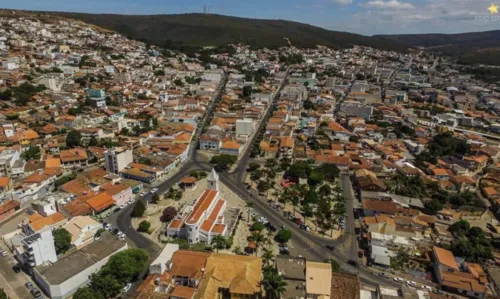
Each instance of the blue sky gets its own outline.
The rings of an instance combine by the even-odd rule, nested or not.
[[[417,33],[450,33],[492,30],[500,29],[500,18],[492,19],[487,8],[492,4],[497,4],[500,8],[500,0],[253,0],[249,1],[233,0],[79,0],[0,0],[0,8],[67,11],[97,13],[140,14],[161,14],[202,12],[204,5],[210,6],[213,13],[255,18],[284,19],[317,25],[329,29],[353,32],[367,35],[378,34]]]

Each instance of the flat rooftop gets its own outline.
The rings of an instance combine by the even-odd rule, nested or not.
[[[306,270],[306,260],[303,258],[297,258],[286,256],[276,256],[276,267],[279,273],[286,279],[303,280],[301,281],[305,282]]]
[[[121,241],[117,238],[109,233],[104,233],[100,239],[88,245],[81,249],[68,254],[54,263],[43,264],[35,268],[44,278],[49,284],[54,285],[60,284],[84,270],[114,253],[126,245],[126,241]]]

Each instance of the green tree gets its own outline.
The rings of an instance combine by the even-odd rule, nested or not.
[[[292,235],[290,230],[286,229],[280,229],[276,235],[275,240],[280,243],[286,243],[291,239]]]
[[[231,165],[232,165],[236,162],[237,158],[236,156],[224,154],[217,156],[213,156],[210,161],[210,163],[215,165],[214,167],[216,171],[221,172],[227,171]]]
[[[144,220],[139,223],[138,231],[144,232],[148,232],[151,226],[151,223],[145,220]]]
[[[256,232],[252,232],[252,233],[248,238],[249,241],[251,241],[255,242],[256,246],[256,256],[257,256],[259,248],[265,241],[265,237],[261,232],[255,231]]]
[[[77,288],[79,289],[73,294],[72,298],[75,299],[105,299],[103,295],[92,288],[90,287],[85,287],[81,288]]]
[[[39,160],[41,156],[40,148],[37,146],[31,146],[27,149],[29,150],[24,151],[22,155],[26,160]]]
[[[427,202],[424,204],[427,209],[434,214],[435,214],[443,209],[443,205],[440,201],[436,199],[432,199],[431,201]]]
[[[308,180],[308,184],[312,186],[320,185],[323,181],[324,180],[324,176],[322,173],[315,170],[313,170],[309,176]]]
[[[58,228],[60,229],[53,230],[52,232],[54,239],[55,249],[56,247],[56,251],[57,255],[65,253],[71,246],[71,235],[67,230],[63,228]]]
[[[171,206],[168,207],[163,210],[163,211],[161,219],[162,222],[168,222],[175,218],[177,214],[177,212],[175,208]]]
[[[156,192],[155,194],[153,194],[151,201],[152,203],[156,204],[160,201],[160,197],[159,196]]]
[[[0,288],[0,299],[8,299],[8,297],[4,290]]]
[[[459,220],[451,225],[448,229],[450,232],[456,236],[464,236],[469,231],[470,227],[470,225],[468,221],[464,220]]]
[[[213,245],[216,249],[217,254],[219,249],[224,249],[226,245],[226,239],[221,235],[216,235],[216,236],[212,238],[211,243],[212,247]]]
[[[73,130],[69,132],[66,138],[66,146],[70,148],[78,147],[81,145],[81,141],[82,137],[80,132],[75,130]]]
[[[338,178],[340,172],[338,168],[335,164],[322,164],[322,165],[316,168],[315,171],[316,171],[323,174],[324,179],[330,182],[334,182],[336,178]]]
[[[318,194],[321,196],[325,197],[330,195],[332,191],[330,186],[327,184],[322,185],[319,189]]]
[[[138,218],[142,217],[144,215],[146,208],[144,204],[140,199],[135,205],[133,211],[132,209],[131,217]]]
[[[120,293],[122,287],[118,281],[110,274],[105,271],[95,273],[91,275],[91,279],[90,288],[95,292],[102,295],[105,298],[113,298]]]
[[[274,258],[274,254],[272,249],[270,248],[264,248],[263,251],[262,255],[262,259],[264,263],[266,266],[270,266],[271,263]]]
[[[332,267],[332,272],[339,272],[341,268],[339,262],[332,258],[329,258],[325,260],[325,263],[330,263]]]
[[[243,89],[243,96],[246,97],[250,97],[252,94],[252,86],[244,86]]]
[[[290,176],[298,178],[307,178],[311,172],[311,169],[310,165],[306,162],[302,161],[298,161],[291,165],[288,170],[287,174]]]
[[[250,229],[252,231],[256,231],[260,232],[264,230],[265,229],[265,225],[262,223],[257,221],[253,223]]]
[[[138,279],[140,274],[145,270],[148,265],[148,255],[146,251],[141,249],[128,249],[115,254],[111,257],[106,265],[102,269],[104,273],[108,273],[118,281],[122,285],[129,282],[134,281]]]

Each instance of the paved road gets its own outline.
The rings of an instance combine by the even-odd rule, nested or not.
[[[243,199],[252,202],[254,210],[261,215],[267,218],[274,226],[286,225],[293,232],[292,244],[295,248],[291,251],[312,260],[322,261],[327,258],[332,257],[339,261],[343,270],[353,273],[358,273],[362,282],[375,286],[379,284],[385,285],[398,286],[394,282],[383,279],[371,273],[365,268],[361,267],[360,269],[354,268],[345,262],[351,258],[342,247],[343,239],[334,241],[300,230],[298,226],[290,222],[279,212],[269,207],[266,201],[262,198],[254,191],[245,189],[244,182],[246,171],[250,158],[251,146],[249,146],[243,154],[233,172],[220,174],[220,180],[225,185],[234,193]],[[148,248],[153,255],[157,252],[157,245],[131,228],[131,222],[130,215],[133,205],[130,205],[118,213],[112,215],[108,221],[127,234],[128,239],[134,243],[138,248]],[[196,169],[210,170],[210,165],[204,161],[203,157],[195,152],[196,146],[192,146],[188,159],[178,172],[158,186],[160,194],[166,191],[174,185],[191,170]],[[325,248],[327,244],[335,246],[337,249],[333,252]],[[139,200],[148,201],[151,199],[152,194],[148,194]],[[204,124],[213,110],[213,105],[203,122]],[[270,107],[266,114],[266,119],[270,114],[272,108]],[[196,139],[193,143],[197,145],[199,134],[197,134]],[[255,134],[253,139],[248,142],[253,142],[258,134]],[[278,97],[278,91],[276,96],[272,101],[276,101]],[[285,82],[283,82],[278,90],[281,90]],[[265,121],[262,121],[261,127],[266,125]]]
[[[8,256],[4,257],[0,257],[1,260],[0,265],[0,285],[8,295],[11,299],[18,298],[22,299],[27,298],[32,298],[32,296],[24,284],[29,281],[30,281],[27,275],[23,272],[15,273],[12,268],[17,262],[11,253],[7,249]],[[7,248],[1,248],[5,250]]]
[[[345,229],[343,233],[343,245],[346,252],[350,253],[349,258],[353,260],[358,260],[357,253],[359,250],[356,232],[355,231],[355,223],[354,210],[356,198],[352,186],[351,181],[348,174],[340,174],[340,182],[346,202],[346,207],[347,215],[345,225]]]

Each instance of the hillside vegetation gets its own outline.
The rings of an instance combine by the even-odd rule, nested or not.
[[[403,44],[414,47],[424,47],[429,51],[439,52],[446,55],[458,57],[458,63],[467,64],[481,64],[500,65],[500,30],[493,30],[495,31],[476,32],[453,34],[416,34],[394,35],[376,35],[375,37],[391,42]]]
[[[217,46],[230,43],[245,43],[258,48],[266,47],[275,48],[289,45],[283,37],[289,38],[293,45],[302,48],[311,48],[320,45],[338,48],[347,48],[357,44],[387,50],[406,52],[409,47],[390,41],[351,33],[327,30],[322,28],[296,22],[281,20],[267,20],[243,18],[210,14],[144,15],[89,14],[60,12],[34,12],[40,16],[50,15],[76,19],[108,29],[115,31],[130,38],[161,46],[183,50],[208,46]]]

